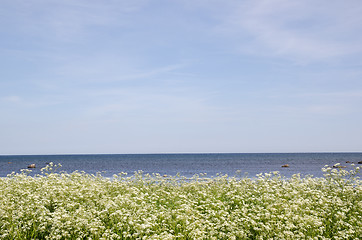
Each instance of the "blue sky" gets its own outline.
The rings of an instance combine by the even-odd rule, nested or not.
[[[186,0],[61,0],[1,0],[0,17],[0,154],[116,153],[217,152],[291,152],[362,151],[362,14],[362,2],[358,0],[344,1],[311,1],[266,0],[262,1]]]

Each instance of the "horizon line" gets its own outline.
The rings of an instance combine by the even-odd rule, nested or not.
[[[0,156],[41,156],[39,155],[46,156],[52,156],[59,155],[57,156],[66,155],[154,155],[171,154],[169,155],[176,154],[229,154],[305,154],[316,153],[314,154],[323,153],[362,153],[362,151],[299,151],[301,152],[298,151],[294,152],[166,152],[134,153],[47,153],[39,154],[35,153],[29,154],[0,154]]]

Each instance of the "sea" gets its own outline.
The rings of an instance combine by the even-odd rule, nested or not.
[[[358,162],[362,161],[362,153],[352,153],[217,153],[183,154],[84,154],[68,155],[0,155],[0,177],[5,177],[13,172],[20,173],[22,169],[26,169],[31,164],[35,164],[36,168],[31,168],[31,175],[41,174],[41,169],[51,162],[63,166],[56,171],[71,173],[75,171],[83,172],[94,175],[99,174],[105,177],[112,178],[114,174],[118,174],[124,172],[131,176],[134,172],[141,171],[145,174],[157,173],[161,175],[173,176],[177,174],[187,177],[191,177],[197,174],[209,177],[215,177],[219,175],[227,175],[231,177],[254,177],[258,174],[278,171],[281,175],[288,178],[295,174],[308,175],[312,175],[315,177],[323,177],[322,169],[325,165],[332,166],[339,162],[347,171],[353,168],[352,162],[357,166],[362,166]],[[290,167],[281,167],[286,164]]]

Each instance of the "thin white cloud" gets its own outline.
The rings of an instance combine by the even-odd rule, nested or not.
[[[341,99],[341,98],[345,99],[352,98],[362,98],[362,90],[353,90],[351,91],[344,91],[326,92],[313,92],[297,94],[296,96],[301,97],[321,97],[336,98]]]
[[[331,104],[327,105],[326,103],[325,105],[317,104],[319,105],[315,104],[317,105],[312,105],[305,107],[304,111],[311,114],[308,115],[312,116],[313,114],[330,115],[341,115],[350,113],[351,108],[345,108],[347,107],[341,104],[339,105]]]
[[[135,66],[134,66],[125,60],[110,57],[102,59],[99,58],[95,61],[84,59],[84,61],[80,61],[71,63],[67,63],[60,67],[56,71],[60,76],[65,77],[73,81],[102,82],[109,82],[130,80],[145,79],[149,79],[152,77],[158,76],[163,74],[172,73],[176,70],[182,69],[187,64],[172,64],[164,66],[145,69],[142,70]]]
[[[110,54],[98,54],[94,56],[75,56],[68,61],[64,60],[60,61],[59,64],[53,67],[52,72],[53,76],[55,77],[53,83],[58,82],[58,85],[78,84],[93,83],[108,83],[126,81],[134,81],[138,80],[147,82],[152,81],[156,81],[163,76],[179,75],[181,70],[188,66],[188,63],[179,63],[156,66],[138,66],[137,60],[133,60],[132,57],[117,56]],[[43,81],[39,80],[34,80],[35,83],[40,86],[48,86],[52,79],[47,79]]]
[[[23,101],[21,97],[20,96],[12,95],[10,96],[6,96],[0,99],[4,102],[7,103],[19,103]]]
[[[362,53],[362,47],[360,43],[362,40],[362,14],[362,3],[359,1],[320,1],[316,2],[311,0],[305,1],[271,0],[265,0],[261,1],[247,1],[241,2],[229,16],[225,16],[225,22],[220,26],[220,31],[231,33],[241,41],[240,49],[245,52],[253,54],[262,55],[280,56],[292,59],[297,62],[323,61],[352,54],[358,55]]]
[[[123,26],[129,23],[126,17],[129,13],[137,11],[143,7],[148,1],[144,0],[122,1],[107,1],[85,0],[65,0],[61,1],[53,0],[43,0],[25,1],[15,0],[11,2],[9,9],[13,9],[16,11],[8,11],[3,13],[12,14],[11,16],[2,16],[6,19],[18,19],[14,23],[17,28],[24,34],[48,40],[67,41],[72,41],[86,34],[87,28],[97,26]]]
[[[0,103],[2,103],[4,107],[5,106],[10,106],[18,108],[33,108],[33,109],[41,107],[53,106],[57,105],[62,104],[67,101],[68,96],[62,95],[41,95],[31,94],[33,95],[23,96],[19,96],[15,95],[7,96],[0,98]]]
[[[290,117],[296,117],[307,118],[311,119],[321,117],[338,117],[350,115],[356,113],[355,108],[342,103],[338,104],[331,104],[313,103],[308,104],[301,104],[290,106],[292,105],[280,105],[276,106],[271,109],[275,114],[271,116]]]
[[[125,79],[123,80],[139,79],[143,79],[148,78],[153,76],[162,74],[167,73],[171,73],[175,70],[181,69],[187,65],[185,64],[175,64],[166,66],[163,67],[157,68],[150,70],[136,73],[123,76],[120,77],[119,80]]]

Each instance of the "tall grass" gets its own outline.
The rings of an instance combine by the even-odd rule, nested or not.
[[[260,174],[256,179],[221,176],[210,178],[195,176],[189,179],[180,176],[164,177],[157,174],[149,175],[139,172],[130,177],[123,173],[116,175],[111,179],[79,172],[67,173],[55,173],[54,169],[60,166],[52,164],[43,169],[43,174],[32,177],[25,172],[18,174],[11,174],[4,178],[0,178],[0,239],[164,239],[361,239],[362,231],[362,205],[361,182],[356,175],[360,168],[349,171],[327,167],[322,170],[326,172],[324,178],[302,177],[296,175],[288,179],[283,179],[278,173]]]

